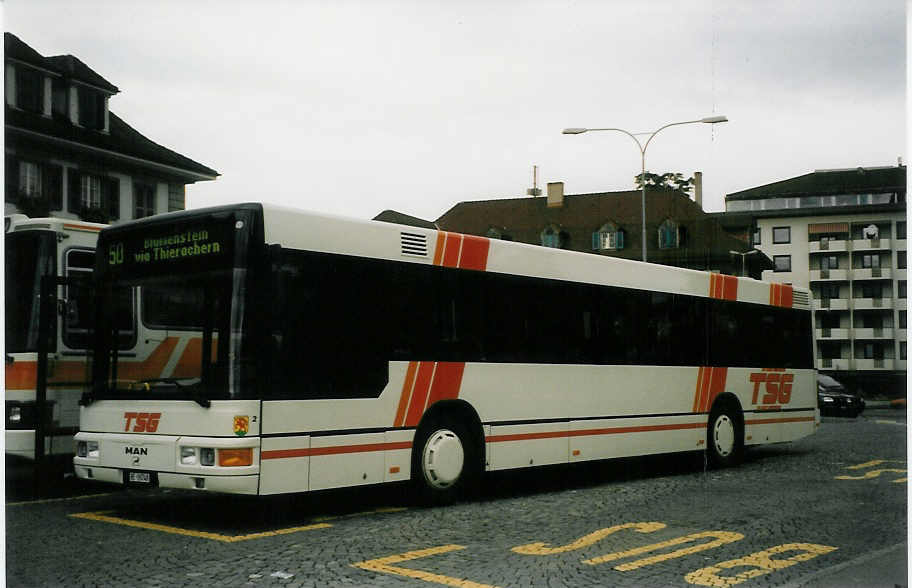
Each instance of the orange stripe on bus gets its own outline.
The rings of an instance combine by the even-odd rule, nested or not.
[[[755,419],[745,420],[745,424],[755,425],[789,423],[804,422],[812,422],[816,419],[813,417],[792,417],[790,418],[762,419]]]
[[[429,392],[435,365],[435,362],[419,362],[419,365],[415,383],[404,424],[406,426],[417,426],[424,411]]]
[[[276,450],[267,450],[261,451],[261,459],[265,460],[272,459],[278,459],[319,456],[322,455],[335,455],[405,449],[410,449],[412,446],[412,442],[404,441],[402,442],[397,442],[351,445],[314,448],[303,448]]]
[[[202,338],[193,338],[188,341],[182,354],[172,373],[172,377],[177,378],[191,378],[200,376],[200,368],[202,356]]]
[[[721,297],[726,300],[730,300],[732,301],[737,300],[737,293],[739,281],[737,277],[725,275],[726,276],[721,276],[722,280],[722,293]]]
[[[99,232],[101,229],[101,227],[96,227],[76,224],[64,223],[63,226],[64,229],[82,230],[84,231]]]
[[[459,392],[464,371],[465,364],[461,362],[439,362],[436,368],[430,393],[425,407],[429,407],[439,400],[454,399],[458,397]]]
[[[435,250],[435,254],[433,262],[434,265],[441,265],[445,247],[446,239],[446,233],[442,231],[438,231],[436,245]]]
[[[461,247],[463,239],[463,235],[456,233],[447,233],[445,250],[442,262],[443,267],[457,268],[458,266],[461,252]]]
[[[475,270],[485,270],[490,246],[490,241],[488,238],[466,235],[463,238],[462,251],[459,264],[460,268]]]
[[[167,337],[157,346],[145,361],[132,363],[124,362],[118,362],[118,372],[117,376],[119,380],[137,380],[161,377],[163,371],[179,340],[179,337]]]
[[[486,436],[486,442],[505,442],[568,437],[574,437],[619,434],[676,430],[701,429],[705,428],[706,423],[691,423],[635,426],[591,429],[572,431],[555,431],[532,433],[522,433]]]
[[[701,366],[698,370],[698,375],[697,379],[693,405],[692,412],[697,413],[700,406],[700,392],[702,388],[702,381],[705,376],[705,368]]]
[[[398,427],[403,425],[408,404],[411,398],[418,362],[409,362],[401,394],[399,403],[394,421],[394,426]]]

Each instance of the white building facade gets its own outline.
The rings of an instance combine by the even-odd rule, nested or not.
[[[814,301],[814,331],[816,367],[866,395],[898,396],[904,392],[907,366],[907,250],[905,188],[905,166],[820,171],[767,186],[728,195],[726,199],[726,212],[751,219],[751,244],[773,260],[774,269],[763,272],[763,279],[809,287]]]

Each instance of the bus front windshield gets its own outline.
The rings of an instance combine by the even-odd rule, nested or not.
[[[17,352],[36,351],[38,346],[39,300],[41,277],[55,274],[56,235],[51,231],[39,231],[35,230],[8,234],[5,238],[5,352]]]
[[[239,377],[241,362],[248,351],[242,340],[243,295],[241,295],[244,271],[227,269],[186,276],[174,275],[118,282],[101,296],[114,303],[101,305],[99,326],[104,330],[99,340],[96,392],[104,397],[192,399],[207,405],[209,400],[236,397],[242,394]],[[125,333],[133,320],[138,321],[133,347],[124,346]],[[133,308],[134,300],[138,306],[138,312]],[[232,336],[232,323],[236,327]]]

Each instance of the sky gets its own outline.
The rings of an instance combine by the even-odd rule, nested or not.
[[[631,190],[641,165],[640,150],[631,138],[615,130],[563,136],[565,127],[612,128],[649,133],[669,123],[725,114],[729,123],[680,125],[662,130],[647,146],[646,168],[654,173],[703,171],[704,210],[724,211],[724,195],[822,169],[896,165],[898,156],[906,160],[906,13],[904,0],[778,0],[438,1],[120,0],[4,0],[3,26],[43,55],[73,54],[121,90],[109,102],[110,109],[152,140],[220,172],[219,179],[187,186],[190,208],[255,200],[366,219],[388,208],[433,221],[460,201],[524,197],[537,164],[541,189],[548,182],[564,182],[566,194]]]

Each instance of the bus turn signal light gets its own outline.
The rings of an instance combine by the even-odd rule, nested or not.
[[[218,454],[218,465],[224,467],[231,467],[248,466],[252,465],[253,452],[252,448],[243,448],[239,449],[219,449]]]

